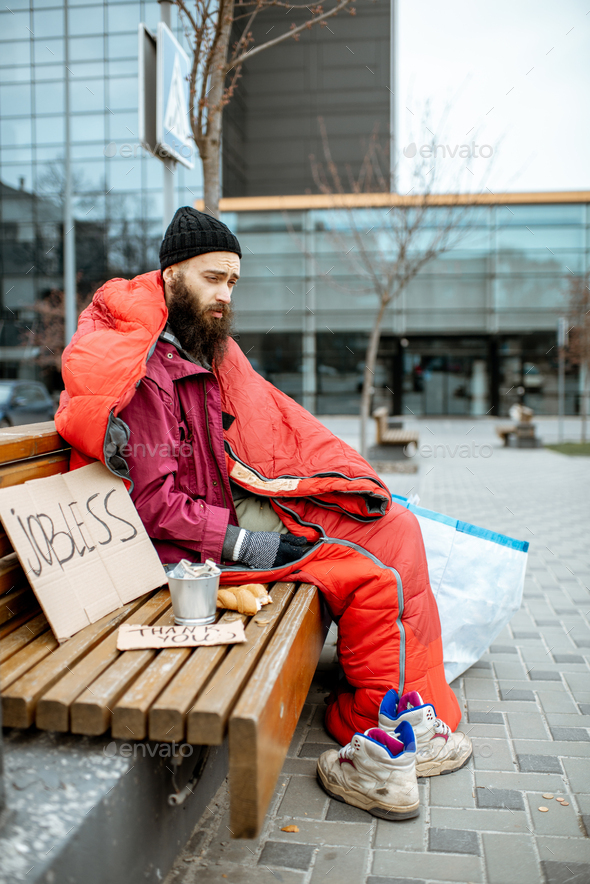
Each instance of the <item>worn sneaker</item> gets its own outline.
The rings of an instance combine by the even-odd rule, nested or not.
[[[416,745],[412,727],[406,722],[402,722],[389,734],[378,728],[371,728],[364,733],[355,733],[350,743],[339,750],[333,749],[324,752],[318,760],[317,772],[319,783],[330,797],[360,808],[380,818],[392,820],[401,820],[419,816],[419,796],[415,766]]]
[[[391,689],[384,697],[381,703],[378,720],[380,728],[390,735],[395,733],[395,729],[404,721],[410,723],[414,730],[417,745],[416,762],[416,773],[418,777],[434,776],[453,772],[463,767],[472,755],[472,744],[468,736],[460,732],[453,733],[448,725],[436,717],[434,706],[428,703],[424,703],[419,693],[414,691],[404,694],[399,700],[396,691]]]

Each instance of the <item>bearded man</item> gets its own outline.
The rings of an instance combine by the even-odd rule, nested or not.
[[[451,733],[461,719],[457,700],[445,680],[438,613],[430,585],[418,520],[405,508],[393,503],[387,487],[358,453],[330,433],[318,420],[256,373],[231,336],[233,290],[239,278],[241,251],[237,238],[221,221],[185,206],[176,212],[160,248],[160,269],[129,280],[112,280],[102,287],[80,317],[78,330],[63,354],[64,391],[56,419],[57,430],[72,446],[72,469],[98,459],[127,482],[137,510],[163,563],[213,558],[223,566],[222,583],[263,582],[293,578],[319,587],[339,628],[338,651],[345,678],[326,709],[326,727],[344,747],[345,758],[324,753],[317,769],[323,787],[332,795],[390,819],[417,814],[417,788],[406,789],[408,757],[416,754],[412,726],[418,743],[419,775],[445,774],[464,765],[472,752],[467,736]],[[395,795],[367,792],[367,782],[379,785],[389,764]]]

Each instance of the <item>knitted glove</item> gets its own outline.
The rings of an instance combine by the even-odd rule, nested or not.
[[[244,563],[256,570],[267,570],[274,567],[280,567],[303,556],[308,542],[305,537],[296,537],[291,534],[281,534],[274,532],[253,532],[232,526],[228,526],[223,548],[223,554],[224,558]]]
[[[279,567],[285,565],[302,557],[305,553],[310,545],[305,536],[296,536],[290,533],[280,535],[279,547],[272,567]]]

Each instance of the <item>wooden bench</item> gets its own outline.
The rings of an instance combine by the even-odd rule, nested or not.
[[[221,621],[244,620],[247,641],[241,645],[186,649],[117,651],[117,628],[122,622],[166,625],[174,623],[168,586],[135,600],[82,630],[59,646],[41,610],[5,533],[0,531],[0,687],[4,726],[93,735],[107,734],[124,741],[149,739],[161,742],[218,745],[229,735],[230,827],[234,838],[254,838],[259,833],[321,652],[329,621],[317,588],[309,584],[276,583],[269,589],[273,601],[252,618],[229,611],[217,613]],[[0,430],[0,488],[68,471],[69,450],[51,422],[33,425]]]
[[[495,427],[496,434],[502,439],[504,446],[508,446],[509,440],[510,435],[514,434],[517,428],[515,424],[510,425],[504,424],[506,425],[499,425]]]
[[[395,445],[404,446],[412,442],[418,444],[419,439],[419,435],[417,431],[388,427],[388,409],[384,406],[375,410],[372,415],[376,422],[377,436],[377,445]]]

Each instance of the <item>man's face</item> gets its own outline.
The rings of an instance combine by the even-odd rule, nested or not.
[[[222,359],[227,339],[230,333],[233,316],[231,301],[232,291],[239,277],[240,260],[237,254],[230,252],[210,252],[193,258],[165,269],[163,273],[166,301],[169,313],[169,321],[183,348],[197,359],[212,363],[214,359],[219,363]]]

